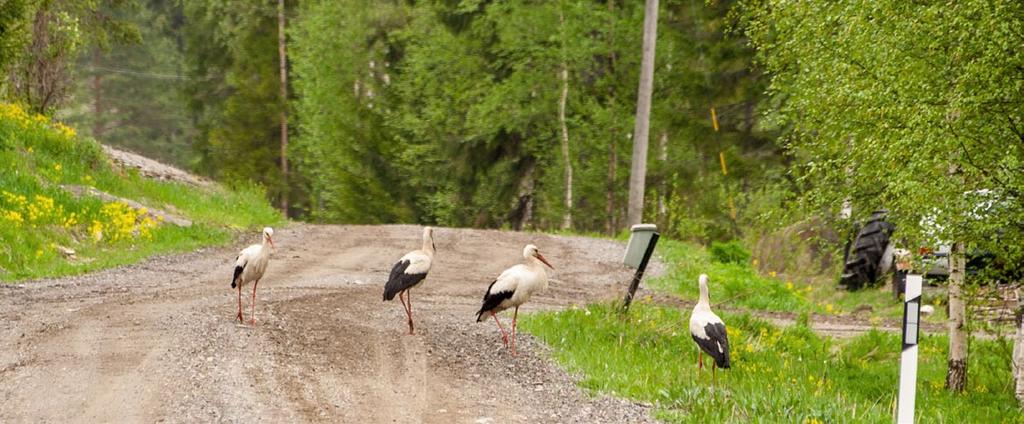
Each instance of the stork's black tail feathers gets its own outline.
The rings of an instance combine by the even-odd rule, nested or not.
[[[481,322],[485,319],[483,315],[484,313],[489,312],[499,307],[504,300],[512,297],[514,291],[503,291],[495,293],[492,293],[492,289],[498,280],[494,280],[488,287],[483,298],[483,303],[480,309],[477,313],[477,322]]]
[[[237,285],[244,268],[244,266],[236,266],[234,272],[231,284],[231,289],[236,288]]]

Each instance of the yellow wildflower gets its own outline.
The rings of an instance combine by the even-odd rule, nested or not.
[[[54,126],[63,136],[69,139],[73,138],[77,135],[74,129],[63,124],[64,123],[57,122]]]
[[[90,234],[96,242],[100,241],[103,237],[103,226],[101,222],[94,219],[89,229]]]
[[[21,225],[24,221],[23,217],[21,213],[17,211],[8,210],[4,210],[0,215],[3,219],[9,222],[15,228]]]
[[[69,229],[77,225],[78,221],[77,220],[77,214],[73,212],[68,216],[64,217],[61,224],[64,228]]]

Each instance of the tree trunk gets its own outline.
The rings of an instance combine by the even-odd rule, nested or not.
[[[963,243],[959,242],[953,244],[950,256],[950,274],[948,280],[949,318],[948,328],[950,341],[946,388],[953,392],[961,392],[966,388],[967,370],[967,335],[965,330],[966,316],[966,309],[963,294],[963,287],[965,279],[965,270],[964,247]]]
[[[1018,287],[1016,290],[1016,295],[1018,299],[1017,310],[1015,315],[1016,321],[1016,333],[1012,358],[1015,383],[1015,395],[1020,405],[1024,408],[1024,318],[1024,298],[1022,298],[1022,290]]]
[[[617,127],[611,126],[610,131],[608,165],[606,185],[606,209],[605,234],[612,235],[617,227],[615,216],[615,199],[617,164],[617,160],[616,141],[619,136]],[[614,73],[616,66],[616,58],[614,46],[614,41],[615,35],[613,21],[614,23],[614,0],[607,0],[607,8],[610,16],[608,30],[608,38],[609,48],[608,59],[609,73]],[[613,91],[609,97],[608,103],[609,107],[614,107],[615,103],[615,97]]]
[[[606,184],[606,233],[612,235],[617,227],[616,222],[615,197],[617,166],[617,153],[616,146],[615,131],[613,131],[609,144],[609,153],[608,168]]]
[[[563,59],[560,73],[562,84],[562,88],[559,106],[559,120],[561,127],[561,141],[562,155],[564,163],[564,208],[563,221],[561,227],[564,231],[572,228],[573,224],[572,219],[573,197],[572,193],[573,185],[573,171],[569,147],[569,138],[566,120],[566,105],[568,93],[568,65],[563,53]],[[560,23],[563,27],[564,32],[564,16],[560,10]],[[565,47],[563,37],[563,51]]]
[[[643,213],[650,110],[653,85],[653,77],[658,11],[658,0],[646,0],[643,37],[642,58],[635,123],[633,138],[633,150],[631,164],[627,221],[627,226],[639,224],[643,218]]]
[[[534,179],[535,160],[531,158],[527,158],[527,162],[524,169],[522,178],[520,180],[518,194],[516,198],[516,204],[510,217],[513,229],[517,231],[521,231],[531,225],[534,202],[535,178]]]
[[[287,117],[288,99],[287,83],[288,79],[287,74],[286,37],[285,28],[285,0],[278,0],[277,10],[278,14],[278,39],[281,107],[280,114],[280,163],[282,175],[281,208],[284,215],[287,218],[289,214],[289,177],[287,153],[288,147],[288,121]]]
[[[657,217],[658,225],[663,228],[667,228],[667,202],[669,195],[667,168],[667,160],[668,156],[667,143],[667,132],[662,130],[659,140],[659,159],[663,171],[659,182],[660,188],[660,194],[658,198],[658,206]]]

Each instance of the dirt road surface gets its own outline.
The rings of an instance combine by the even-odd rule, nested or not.
[[[403,254],[420,246],[420,228],[412,226],[326,226],[296,225],[274,233],[278,249],[258,290],[256,328],[235,323],[236,294],[230,287],[232,260],[240,246],[151,259],[137,265],[71,278],[0,285],[0,422],[341,422],[364,423],[649,422],[647,407],[616,399],[590,396],[574,386],[571,377],[551,363],[544,346],[522,333],[518,358],[503,349],[495,324],[473,322],[484,289],[502,269],[518,262],[525,243],[535,243],[556,268],[550,287],[523,310],[556,308],[618,294],[631,274],[621,264],[622,244],[594,239],[479,230],[437,229],[437,263],[426,281],[412,296],[418,334],[406,337],[405,315],[399,302],[381,302],[382,286],[392,263]]]

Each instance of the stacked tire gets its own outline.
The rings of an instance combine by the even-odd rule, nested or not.
[[[887,270],[883,269],[885,264],[891,264],[891,258],[885,257],[892,254],[891,238],[896,226],[886,221],[887,211],[879,210],[874,212],[866,222],[854,229],[855,236],[847,243],[844,255],[844,269],[839,284],[850,290],[856,290],[875,283]]]

